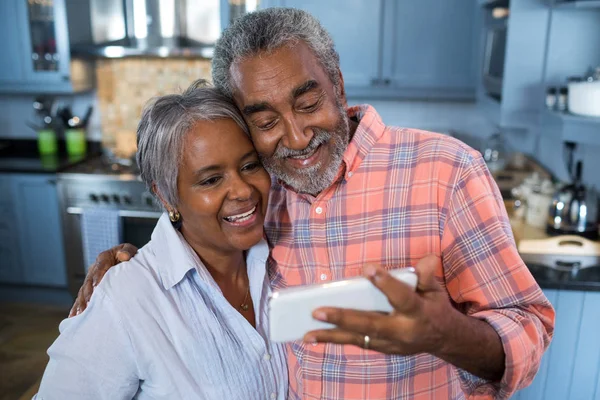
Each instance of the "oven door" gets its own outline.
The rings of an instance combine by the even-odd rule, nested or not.
[[[68,283],[70,294],[75,297],[84,280],[88,266],[84,265],[84,253],[81,229],[81,215],[85,209],[78,207],[67,207],[63,223],[64,223],[65,248],[67,267]],[[162,214],[160,211],[119,210],[119,215],[121,226],[121,243],[130,243],[139,248],[144,246],[149,240],[158,220]]]

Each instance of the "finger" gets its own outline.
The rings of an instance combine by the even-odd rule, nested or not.
[[[333,329],[310,331],[304,336],[303,341],[306,343],[314,344],[321,343],[330,343],[344,345],[353,345],[363,349],[379,351],[385,353],[394,353],[399,352],[398,346],[394,343],[388,340],[375,338],[369,335],[369,343],[366,349],[365,346],[365,335],[345,331],[341,329]]]
[[[346,331],[342,329],[335,329],[318,330],[309,332],[303,338],[304,342],[313,344],[320,343],[348,344],[357,346],[362,348],[364,344],[364,335]]]
[[[440,276],[442,269],[442,262],[440,257],[433,255],[429,255],[420,260],[415,267],[418,279],[417,291],[424,292],[436,290],[440,288],[439,284],[436,280],[436,272],[440,270]]]
[[[419,295],[408,285],[390,275],[389,272],[380,266],[369,264],[364,267],[364,275],[368,277],[375,286],[385,294],[391,304],[398,313],[405,314],[413,314],[419,311],[422,301]]]
[[[379,312],[365,311],[337,308],[324,307],[314,310],[313,317],[318,320],[331,323],[344,330],[362,335],[368,334],[374,337],[378,337],[382,327],[385,322],[387,315]]]
[[[94,286],[93,286],[91,281],[85,281],[82,287],[82,293],[83,295],[81,299],[81,303],[80,306],[84,306],[85,309],[85,306],[90,300],[94,290]]]
[[[117,257],[118,261],[122,262],[130,260],[138,251],[137,247],[136,247],[131,244],[127,243],[119,246],[119,248],[117,252]]]

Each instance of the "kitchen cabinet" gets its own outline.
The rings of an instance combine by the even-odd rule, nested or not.
[[[545,354],[539,371],[530,387],[523,389],[512,398],[519,400],[600,400],[600,292],[594,292],[559,290],[544,290],[545,294],[556,309],[556,321],[553,341]]]
[[[3,0],[0,4],[0,33],[4,42],[3,55],[0,59],[0,93],[71,93],[91,89],[93,81],[90,64],[81,60],[72,60],[70,56],[65,0],[55,0],[48,2],[21,0]]]
[[[55,175],[18,174],[12,174],[11,179],[11,191],[16,223],[12,233],[17,236],[20,264],[20,269],[22,276],[22,283],[36,285],[66,287],[66,277],[65,260]]]
[[[474,25],[476,6],[474,1],[456,0],[405,0],[400,2],[395,0],[332,0],[325,2],[317,0],[261,0],[261,7],[280,6],[303,9],[318,18],[331,35],[338,51],[348,97],[372,98],[451,99],[467,100],[475,98],[475,53],[476,45]]]
[[[5,174],[0,174],[0,282],[15,283],[21,283],[23,278],[21,270],[19,267],[19,257],[17,244],[15,237],[16,222],[13,201],[11,194],[11,175]]]

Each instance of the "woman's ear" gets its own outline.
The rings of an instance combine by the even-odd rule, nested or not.
[[[159,191],[156,184],[154,182],[152,185],[152,191],[158,198],[162,204],[165,209],[169,212],[171,211],[175,211],[175,207],[174,207],[165,201],[164,197],[162,195]]]

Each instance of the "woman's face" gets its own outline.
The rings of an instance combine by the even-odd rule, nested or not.
[[[179,169],[178,184],[179,203],[176,208],[180,213],[183,221],[181,231],[185,238],[198,252],[205,251],[223,253],[248,249],[261,240],[270,186],[270,178],[260,163],[252,143],[240,127],[231,118],[212,121],[200,121],[187,133],[184,144],[182,162]]]

